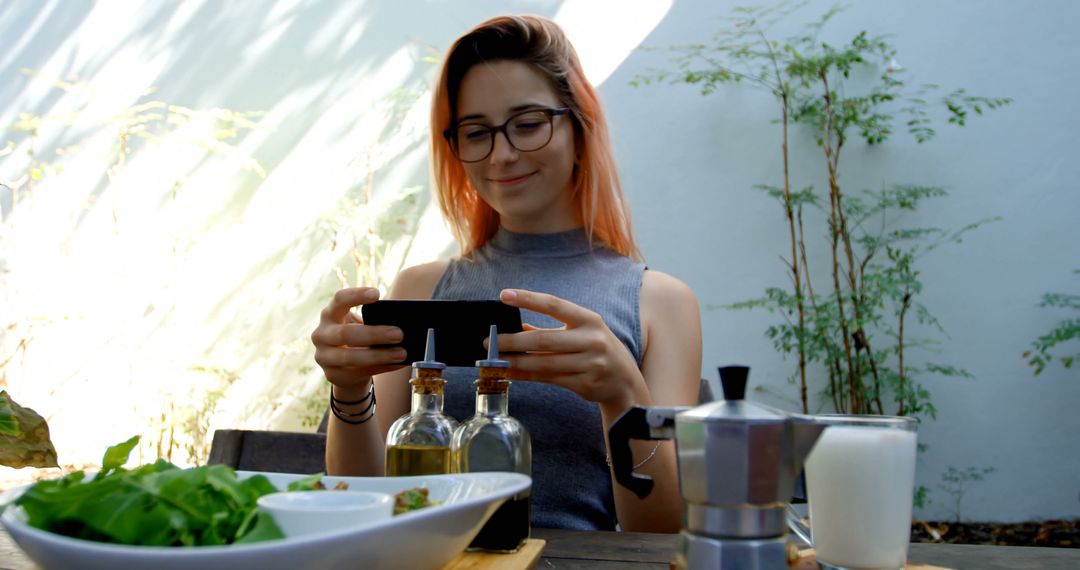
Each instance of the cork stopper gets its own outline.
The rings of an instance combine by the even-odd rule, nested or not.
[[[476,383],[478,393],[483,394],[505,393],[511,384],[507,377],[507,372],[510,367],[510,363],[499,358],[497,325],[491,325],[489,329],[489,342],[487,358],[476,361],[476,365],[479,369],[479,377]]]
[[[446,368],[445,364],[435,360],[434,329],[429,328],[427,332],[427,342],[424,361],[413,362],[413,378],[409,380],[415,394],[442,395],[446,381],[442,376],[442,371]]]
[[[433,395],[439,395],[443,394],[446,381],[441,375],[441,371],[432,369],[413,369],[417,373],[408,381],[412,387],[412,391],[416,394]]]

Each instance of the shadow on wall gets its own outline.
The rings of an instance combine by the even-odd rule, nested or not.
[[[10,4],[0,14],[0,34],[10,46],[0,60],[0,118],[6,128],[23,119],[22,128],[8,128],[0,145],[1,266],[4,286],[0,298],[0,383],[49,419],[62,464],[98,461],[103,448],[140,432],[144,437],[139,462],[162,456],[181,463],[204,461],[214,427],[312,429],[322,412],[325,387],[308,339],[321,308],[337,288],[360,283],[385,286],[410,254],[435,256],[448,250],[448,233],[427,231],[418,221],[435,207],[427,190],[427,95],[438,57],[451,37],[478,19],[455,13],[449,5],[425,4],[433,16],[425,19],[393,3],[341,3],[327,1],[295,6],[280,3],[259,14],[228,3],[143,4],[123,12],[89,4]],[[433,46],[418,38],[439,38]]]

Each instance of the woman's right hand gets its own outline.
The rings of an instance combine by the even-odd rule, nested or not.
[[[406,351],[402,348],[372,348],[372,345],[393,344],[401,341],[404,335],[399,328],[391,326],[368,326],[350,309],[379,300],[379,292],[376,288],[361,287],[343,289],[337,292],[321,314],[320,322],[310,336],[315,348],[315,360],[322,369],[328,381],[344,392],[367,392],[369,379],[374,375],[399,369],[405,366]]]

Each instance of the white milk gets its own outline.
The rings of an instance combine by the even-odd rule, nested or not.
[[[856,569],[897,569],[905,566],[910,533],[916,453],[916,433],[900,429],[878,427],[831,425],[823,433],[805,464],[813,542],[818,560],[837,566]]]

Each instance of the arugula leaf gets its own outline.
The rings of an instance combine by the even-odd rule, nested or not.
[[[283,537],[283,533],[274,520],[269,514],[257,511],[252,511],[255,516],[255,521],[252,528],[234,542],[238,544],[249,543],[270,540]]]
[[[138,436],[106,450],[102,471],[88,481],[81,470],[55,480],[38,482],[13,502],[25,510],[30,525],[47,531],[83,539],[134,545],[177,546],[198,546],[243,543],[282,538],[283,534],[272,518],[258,511],[256,501],[261,496],[278,490],[262,475],[239,481],[233,469],[220,465],[181,469],[163,459],[128,471],[122,468],[138,441]]]
[[[292,482],[287,485],[287,491],[301,491],[322,489],[321,481],[324,475],[324,474],[320,472],[299,479]]]
[[[429,499],[429,490],[425,487],[416,487],[418,488],[407,489],[395,494],[394,501],[393,514],[397,515],[416,510],[422,509],[436,504]]]
[[[151,531],[169,527],[169,510],[163,503],[153,501],[150,496],[131,486],[127,481],[117,480],[117,486],[110,492],[96,493],[83,502],[73,518],[80,520],[87,528],[91,536],[98,535],[110,537],[110,541],[126,544],[144,544],[167,545],[170,539],[159,532]]]
[[[137,435],[124,442],[107,448],[102,461],[102,469],[97,478],[100,478],[115,470],[120,469],[123,464],[127,462],[131,452],[138,443],[140,437]]]

